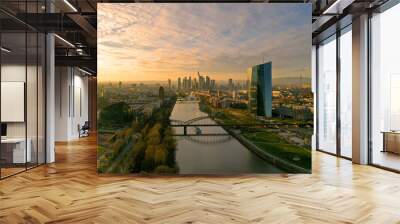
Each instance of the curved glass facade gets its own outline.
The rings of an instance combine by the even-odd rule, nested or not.
[[[248,69],[249,91],[249,107],[250,112],[258,116],[272,117],[272,62],[256,65]]]

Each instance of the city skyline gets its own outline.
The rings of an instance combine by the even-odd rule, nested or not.
[[[182,88],[184,79],[185,78],[191,78],[193,82],[199,82],[198,78],[198,74],[196,75],[187,75],[177,76],[176,79],[156,80],[134,81],[131,80],[127,81],[116,80],[114,81],[106,80],[98,81],[101,85],[108,84],[118,84],[120,83],[124,85],[136,84],[153,85],[162,85],[167,86],[171,85],[178,88],[180,80]],[[273,82],[272,86],[300,86],[304,87],[307,86],[311,89],[311,77],[305,77],[300,76],[296,77],[288,77],[286,78],[272,77]],[[250,81],[247,74],[246,72],[246,77],[241,77],[241,79],[233,79],[228,76],[227,78],[223,79],[216,79],[212,76],[204,75],[200,75],[205,78],[209,77],[210,81],[210,84],[213,84],[213,86],[220,85],[226,85],[230,82],[236,83],[245,83]]]
[[[99,4],[99,40],[98,44],[99,52],[99,74],[98,78],[100,82],[149,82],[166,81],[170,79],[174,82],[180,77],[196,77],[198,72],[205,76],[212,76],[216,81],[232,79],[237,80],[245,80],[247,68],[260,63],[273,60],[275,65],[273,72],[274,78],[285,78],[298,77],[300,73],[305,78],[310,77],[310,57],[311,49],[308,44],[310,38],[308,32],[311,28],[309,24],[310,15],[309,8],[301,4],[285,6],[265,4],[261,7],[254,4],[179,4],[161,4],[157,5],[141,4]],[[204,21],[203,17],[209,18]],[[285,13],[285,17],[280,16]]]

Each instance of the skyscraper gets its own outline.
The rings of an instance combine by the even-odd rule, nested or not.
[[[228,81],[228,86],[229,90],[233,90],[233,80],[230,78]]]
[[[204,77],[200,75],[199,71],[198,73],[199,85],[199,90],[203,90],[205,88],[205,84]]]
[[[210,88],[210,77],[208,76],[206,76],[205,87],[206,90],[209,90]]]
[[[188,83],[188,87],[186,88],[191,89],[192,87],[192,81],[191,76],[189,76]]]
[[[215,84],[215,80],[213,79],[212,81],[211,79],[210,86],[211,84],[210,89],[214,90],[216,88]]]
[[[185,89],[186,91],[187,87],[187,77],[184,77],[183,80],[183,89]]]
[[[182,86],[181,85],[181,78],[179,76],[178,81],[178,90],[180,90]]]
[[[196,78],[194,78],[193,81],[192,86],[193,84],[192,88],[193,86],[193,89],[197,90],[198,88],[198,84]]]
[[[171,79],[168,79],[168,88],[171,89]]]
[[[262,64],[256,65],[248,69],[249,85],[249,108],[250,112],[255,114],[258,116],[272,117],[272,62]]]

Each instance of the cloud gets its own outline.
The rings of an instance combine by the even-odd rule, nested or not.
[[[244,79],[247,67],[269,60],[273,61],[273,75],[286,77],[297,76],[299,71],[309,72],[310,68],[311,44],[311,10],[308,5],[300,4],[145,4],[132,4],[115,3],[111,4],[99,4],[98,43],[99,73],[103,75],[98,79],[111,80],[129,79],[134,80],[150,80],[159,79],[164,80],[184,74],[196,74],[198,70],[220,79],[232,78],[237,79]]]

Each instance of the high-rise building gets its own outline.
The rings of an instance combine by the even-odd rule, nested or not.
[[[206,90],[209,90],[210,88],[210,77],[208,76],[206,76],[205,87]]]
[[[233,80],[230,78],[228,81],[228,86],[229,90],[233,90]]]
[[[183,80],[183,89],[185,89],[186,91],[187,87],[187,77],[184,77]]]
[[[181,78],[179,76],[178,81],[178,90],[180,90],[182,86],[181,85]]]
[[[171,89],[171,79],[168,79],[168,88]]]
[[[198,71],[199,85],[199,90],[203,90],[205,87],[205,81],[203,75],[202,77]]]
[[[186,88],[191,89],[192,87],[192,81],[191,76],[189,76],[188,83],[188,87]]]
[[[194,78],[193,81],[193,89],[197,90],[198,88],[198,84],[196,78]]]
[[[215,84],[215,80],[211,80],[210,86],[211,84],[210,89],[214,90],[216,88]]]
[[[248,75],[250,83],[248,94],[249,94],[249,105],[248,105],[250,112],[255,114],[258,116],[272,117],[272,62],[262,64],[256,65],[248,69]]]

